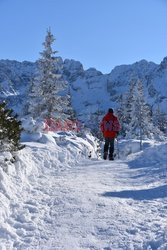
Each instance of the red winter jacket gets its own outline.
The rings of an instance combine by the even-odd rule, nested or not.
[[[101,124],[101,130],[103,134],[104,138],[115,138],[117,134],[120,130],[120,125],[118,120],[116,116],[112,113],[110,113],[108,112],[103,118]]]

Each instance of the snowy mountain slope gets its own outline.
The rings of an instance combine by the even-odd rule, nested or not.
[[[35,63],[27,62],[20,62],[8,60],[0,60],[0,98],[1,100],[6,99],[9,103],[9,104],[15,111],[21,115],[23,114],[28,90],[32,79],[35,75],[36,68],[36,64]]]
[[[154,73],[150,79],[150,81],[153,87],[155,88],[156,92],[155,97],[156,95],[156,99],[160,104],[161,108],[166,114],[167,100],[167,57],[165,57],[163,61],[161,63],[158,68]]]
[[[118,101],[121,95],[125,93],[131,80],[137,78],[141,79],[144,85],[146,100],[154,109],[158,103],[162,111],[166,112],[167,102],[166,83],[167,85],[167,62],[166,64],[167,58],[164,58],[160,65],[142,60],[131,65],[123,65],[115,67],[111,72],[111,73],[103,75],[103,74],[95,69],[91,69],[84,71],[79,62],[78,63],[78,68],[80,64],[80,71],[77,78],[77,73],[69,68],[68,75],[71,76],[67,79],[71,84],[71,91],[72,95],[73,105],[80,119],[84,121],[89,119],[88,114],[88,109],[93,113],[98,110],[105,112],[107,108],[111,106],[115,108],[118,104]],[[68,62],[67,66],[75,62],[67,60],[63,63],[66,65],[66,61]],[[75,77],[73,79],[73,72]],[[65,68],[67,73],[67,67]]]
[[[166,187],[167,167],[166,169],[167,156],[165,153],[167,148],[167,144],[163,143],[148,142],[146,149],[142,152],[137,152],[130,155],[127,159],[111,162],[100,160],[86,160],[89,150],[93,150],[94,139],[89,136],[89,142],[81,138],[77,138],[71,134],[55,134],[51,133],[48,135],[43,135],[38,142],[27,142],[26,147],[18,153],[16,164],[9,167],[7,174],[0,169],[1,200],[0,217],[0,249],[15,250],[21,250],[25,249],[34,250],[53,250],[61,249],[68,250],[91,249],[115,250],[119,249],[135,250],[150,249],[165,250],[167,247],[167,191]]]
[[[131,65],[123,65],[115,67],[109,74],[103,74],[99,71],[93,68],[84,71],[83,65],[79,62],[67,59],[63,61],[61,57],[59,57],[59,69],[63,75],[64,79],[68,81],[71,87],[72,101],[73,106],[77,113],[79,119],[83,121],[89,120],[89,113],[94,113],[98,110],[105,112],[108,107],[111,106],[116,107],[121,94],[124,94],[127,89],[129,82],[136,77],[142,79],[145,89],[145,93],[147,101],[151,106],[155,107],[158,102],[162,110],[166,112],[167,102],[167,58],[164,58],[160,65],[144,60],[135,63]],[[5,60],[0,60],[0,80],[1,98],[7,98],[13,108],[22,115],[24,111],[24,105],[26,101],[28,87],[32,79],[36,73],[37,65],[36,63],[26,62],[20,63],[20,62]]]
[[[1,91],[3,90],[5,95],[5,91],[7,87],[9,86],[13,86],[16,92],[19,91],[19,93],[22,93],[22,91],[20,90],[24,89],[25,86],[29,84],[30,79],[34,76],[36,68],[36,64],[34,63],[23,61],[25,62],[20,62],[8,60],[0,60],[0,75]],[[5,80],[6,84],[3,84]],[[12,95],[12,90],[11,93]],[[8,86],[7,85],[8,82]]]

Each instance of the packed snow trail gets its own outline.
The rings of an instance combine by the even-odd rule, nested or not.
[[[20,154],[20,160],[17,167],[17,177],[13,179],[16,196],[11,198],[10,205],[10,209],[5,215],[7,219],[1,224],[0,233],[2,239],[0,245],[2,249],[13,250],[83,250],[81,249],[107,250],[128,249],[126,250],[152,249],[167,250],[167,185],[166,181],[167,173],[165,163],[157,161],[147,153],[149,157],[145,157],[145,164],[150,164],[155,163],[156,166],[150,165],[150,168],[134,168],[134,165],[139,165],[140,161],[140,156],[132,156],[131,161],[125,161],[117,160],[113,162],[98,160],[83,160],[78,164],[72,167],[61,168],[55,160],[57,157],[57,153],[51,146],[49,151],[47,146],[41,144],[29,143],[26,148]],[[29,168],[23,168],[26,161],[30,164]],[[162,146],[162,153],[166,150],[166,146]],[[10,194],[12,187],[9,186],[8,194]],[[26,173],[22,173],[23,169]]]
[[[113,162],[95,161],[96,162],[88,161],[83,163],[75,169],[72,169],[66,173],[54,178],[56,179],[53,193],[52,204],[49,212],[52,219],[52,234],[46,242],[48,249],[100,249],[108,250],[111,249],[147,249],[150,245],[151,249],[156,249],[164,243],[165,239],[165,228],[167,225],[167,198],[162,204],[160,200],[153,200],[148,195],[153,192],[155,194],[154,188],[149,188],[147,184],[141,185],[140,181],[135,178],[136,174],[136,170],[129,170],[127,164],[120,161]],[[132,197],[124,195],[124,200],[119,197],[119,190],[132,190]],[[148,194],[142,198],[141,189],[148,189]],[[165,199],[167,196],[167,192],[164,184],[163,194]],[[111,191],[115,193],[114,198],[106,193]],[[133,193],[136,189],[136,199],[133,198]],[[47,249],[42,247],[41,241],[41,249]],[[167,243],[166,247],[161,249],[167,249]]]

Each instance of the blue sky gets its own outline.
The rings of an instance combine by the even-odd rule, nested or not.
[[[115,65],[128,64],[144,59],[158,63],[167,55],[167,0],[0,0],[0,59],[13,59],[21,61],[26,60],[34,61],[39,58],[39,53],[42,49],[42,43],[46,33],[46,29],[50,26],[52,31],[56,38],[54,48],[59,51],[58,55],[67,58],[78,60],[82,62],[85,68],[94,67],[105,73],[110,72]]]

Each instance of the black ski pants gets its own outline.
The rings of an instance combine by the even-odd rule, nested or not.
[[[109,157],[113,157],[114,149],[114,138],[105,138],[104,150],[104,154],[108,155],[108,150],[109,152]]]

